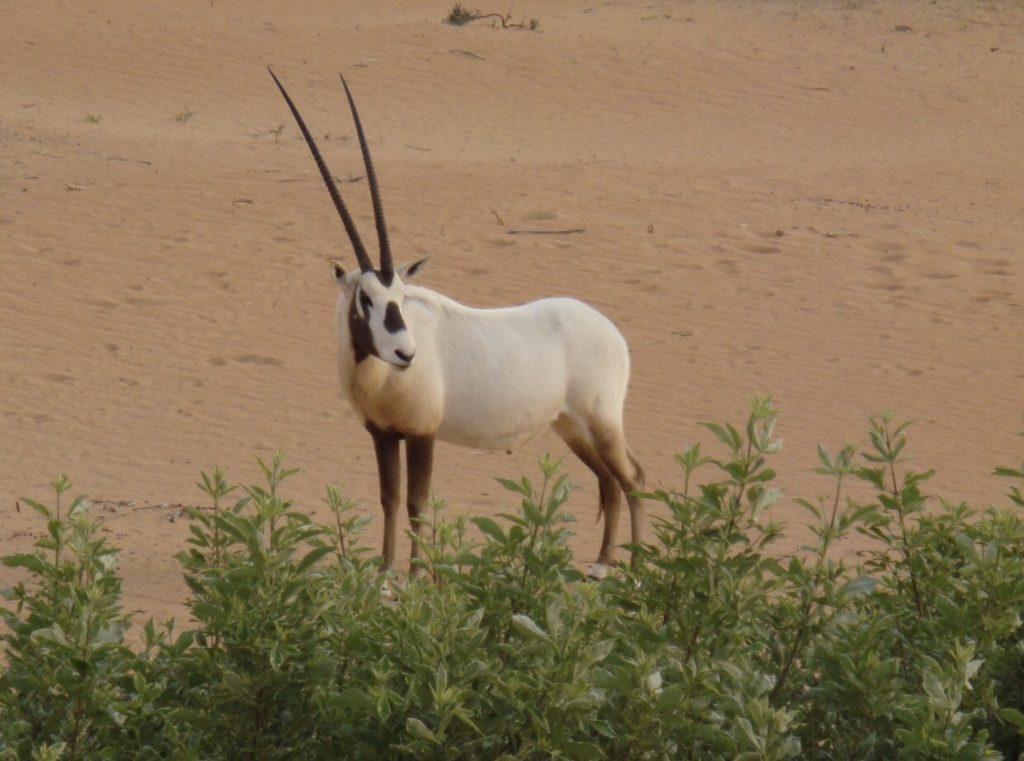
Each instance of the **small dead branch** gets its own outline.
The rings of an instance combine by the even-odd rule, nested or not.
[[[538,235],[558,235],[584,233],[587,229],[583,228],[568,228],[570,229],[552,230],[522,229],[512,229],[508,230],[508,234],[513,235],[527,234]]]
[[[249,136],[253,138],[258,138],[267,135],[273,135],[275,143],[279,141],[280,137],[286,126],[284,122],[280,122],[278,127],[258,132],[249,133]]]
[[[347,183],[351,184],[359,182],[364,179],[364,175],[349,175],[342,177],[331,174],[336,183]],[[289,178],[284,178],[276,180],[276,182],[281,183],[304,182],[308,181],[308,177],[293,177]]]
[[[450,49],[449,52],[452,53],[464,55],[473,58],[477,60],[486,60],[483,56],[468,50],[456,49]]]
[[[112,155],[107,157],[107,161],[114,161],[140,164],[148,166],[152,165],[152,161],[145,160],[128,158],[117,156]]]
[[[534,18],[527,21],[524,16],[522,22],[511,22],[512,14],[511,10],[505,14],[493,12],[482,13],[475,9],[470,10],[460,3],[456,3],[444,21],[450,25],[461,26],[477,20],[489,19],[495,19],[500,22],[503,29],[513,28],[535,30],[539,27],[539,19]]]

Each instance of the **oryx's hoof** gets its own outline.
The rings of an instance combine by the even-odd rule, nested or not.
[[[605,563],[598,561],[596,561],[590,565],[586,573],[587,578],[595,581],[599,581],[607,576],[611,570],[611,566]]]

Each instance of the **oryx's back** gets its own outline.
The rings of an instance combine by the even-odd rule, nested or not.
[[[445,370],[445,408],[438,438],[456,443],[481,448],[510,450],[527,441],[564,414],[586,417],[596,409],[607,409],[616,418],[620,418],[630,369],[626,342],[612,322],[594,308],[571,298],[550,298],[511,308],[481,310],[462,307],[448,311],[436,340],[440,364]]]

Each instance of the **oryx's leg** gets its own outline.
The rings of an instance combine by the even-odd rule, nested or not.
[[[615,478],[627,496],[627,500],[630,510],[631,542],[638,545],[643,542],[643,503],[638,494],[644,487],[644,473],[638,462],[627,446],[621,425],[595,423],[592,429],[595,449],[605,465]]]
[[[409,436],[406,440],[406,453],[408,477],[407,490],[407,505],[410,524],[415,537],[419,539],[421,532],[421,517],[428,506],[432,471],[434,439],[432,436]],[[415,576],[418,572],[415,562],[420,553],[419,543],[414,539],[411,551],[410,574]]]
[[[400,455],[400,438],[396,435],[385,432],[373,427],[368,427],[374,442],[378,467],[380,495],[384,516],[383,564],[382,570],[387,571],[393,567],[396,552],[397,522],[400,505],[400,486],[401,478]]]
[[[587,431],[567,416],[562,416],[554,424],[554,429],[574,453],[597,477],[599,490],[599,513],[603,513],[604,520],[602,544],[596,563],[606,565],[612,563],[621,503],[621,490],[616,479],[598,454]]]

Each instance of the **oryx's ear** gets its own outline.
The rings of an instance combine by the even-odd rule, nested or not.
[[[417,276],[425,266],[430,257],[426,257],[411,264],[400,265],[396,271],[402,281],[407,281]]]
[[[336,260],[331,260],[330,265],[333,278],[339,286],[344,286],[346,274],[346,272],[342,265]]]

